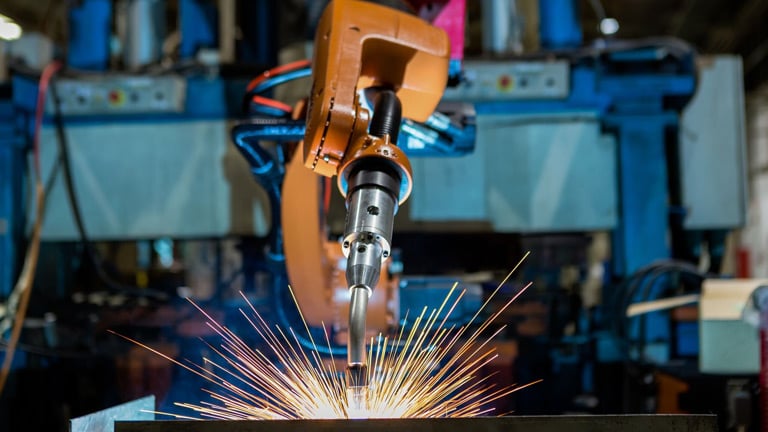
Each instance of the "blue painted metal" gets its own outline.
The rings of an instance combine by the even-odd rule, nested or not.
[[[580,46],[582,42],[582,34],[578,4],[575,0],[539,0],[539,15],[540,21],[539,25],[540,39],[542,47],[546,49],[556,49],[576,47]]]
[[[112,13],[112,0],[82,0],[79,6],[69,9],[69,37],[67,53],[67,62],[70,67],[77,69],[96,71],[106,70],[109,62],[110,52]]]
[[[696,322],[682,322],[677,324],[676,329],[677,338],[676,349],[678,356],[698,356],[700,348],[699,337],[699,324]]]
[[[18,265],[17,256],[19,243],[22,237],[24,224],[23,211],[24,207],[23,202],[24,180],[26,168],[24,143],[16,127],[13,107],[9,100],[0,100],[0,298],[6,298],[12,291]]]
[[[617,130],[619,149],[620,220],[617,228],[614,232],[614,246],[613,250],[614,268],[617,274],[629,274],[656,260],[670,257],[670,246],[667,242],[669,213],[668,198],[668,179],[665,148],[665,131],[667,126],[675,124],[677,118],[673,115],[609,115],[606,119],[606,124]]]
[[[449,75],[450,79],[455,80],[460,80],[461,78],[463,67],[463,59],[451,59],[449,63]]]
[[[197,52],[201,48],[213,48],[217,46],[218,36],[218,16],[216,7],[216,3],[205,0],[180,0],[179,5],[179,11],[181,35],[180,52],[180,57],[185,60],[194,58]]]

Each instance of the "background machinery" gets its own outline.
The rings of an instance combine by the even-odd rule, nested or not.
[[[348,341],[362,338],[347,288],[377,285],[367,304],[368,335],[406,325],[400,312],[436,303],[457,279],[468,289],[461,324],[526,250],[532,255],[505,295],[531,280],[535,285],[502,317],[509,326],[497,348],[501,355],[487,370],[501,383],[545,381],[501,402],[498,409],[523,414],[716,412],[721,428],[757,427],[757,350],[743,354],[754,362],[731,370],[717,369],[733,360],[712,358],[712,346],[735,326],[755,350],[757,330],[735,316],[718,315],[717,278],[737,275],[730,232],[746,223],[744,104],[741,59],[736,56],[700,57],[687,42],[665,37],[625,40],[605,36],[585,43],[579,1],[481,2],[485,53],[475,56],[469,41],[479,5],[458,0],[393,2],[413,16],[371,4],[333,3],[324,19],[320,2],[302,3],[299,30],[280,40],[291,6],[272,1],[213,1],[83,0],[65,8],[69,31],[57,44],[29,37],[11,44],[11,73],[0,91],[0,297],[9,300],[0,312],[4,332],[14,312],[15,285],[30,247],[37,208],[30,181],[38,171],[46,194],[39,260],[26,319],[6,388],[0,396],[0,425],[61,428],[66,419],[152,393],[161,410],[172,410],[172,401],[205,399],[205,385],[105,333],[111,328],[179,358],[199,358],[206,350],[198,338],[215,339],[182,298],[191,296],[236,331],[241,291],[276,324],[294,326],[299,319],[286,286],[291,285],[312,332],[330,331],[333,344],[323,353],[344,359]],[[633,305],[702,293],[702,304],[630,315]],[[304,41],[341,22],[354,37],[338,45],[315,44],[315,54]],[[372,192],[384,211],[383,223],[357,201]],[[45,87],[44,67],[54,54],[64,60]],[[742,310],[757,281],[745,284],[732,301]],[[359,156],[378,149],[377,159],[399,160],[395,170]],[[389,15],[408,24],[392,36]],[[335,96],[329,130],[322,120]],[[326,176],[338,175],[340,196]],[[513,25],[534,18],[538,25]],[[54,390],[39,395],[43,382]],[[359,41],[376,34],[381,42]]]

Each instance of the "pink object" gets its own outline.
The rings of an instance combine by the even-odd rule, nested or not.
[[[451,60],[463,60],[466,0],[408,0],[407,2],[417,11],[420,17],[431,22],[435,26],[443,29],[448,35],[451,45]]]

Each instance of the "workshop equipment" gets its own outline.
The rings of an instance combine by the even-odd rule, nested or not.
[[[332,114],[346,116],[345,138],[327,143],[358,145],[367,139],[412,164],[412,196],[403,226],[419,235],[425,227],[476,223],[490,235],[574,233],[586,239],[593,230],[613,232],[612,256],[599,276],[605,294],[612,292],[611,281],[624,279],[654,260],[673,257],[690,259],[708,247],[716,269],[725,231],[744,223],[742,62],[737,57],[697,58],[690,46],[677,40],[658,38],[637,41],[605,40],[583,47],[577,3],[567,0],[540,2],[542,52],[499,61],[477,60],[462,63],[464,1],[409,1],[436,26],[453,25],[448,73],[440,67],[425,67],[436,90],[446,74],[451,84],[433,115],[407,118],[415,105],[401,100],[403,118],[375,136],[363,126],[349,127],[359,109],[336,100]],[[349,308],[348,285],[342,278],[345,264],[359,262],[356,240],[383,257],[391,242],[391,216],[404,197],[395,177],[408,178],[408,169],[380,176],[386,170],[374,165],[374,180],[359,181],[356,155],[314,153],[300,148],[292,160],[292,143],[309,134],[298,108],[294,114],[240,99],[247,82],[218,63],[195,63],[217,48],[215,1],[179,0],[180,62],[167,68],[154,63],[151,76],[112,71],[85,75],[72,70],[57,80],[75,174],[74,186],[84,198],[81,205],[91,240],[130,240],[166,237],[183,239],[266,236],[266,251],[242,248],[244,286],[253,293],[253,269],[272,275],[265,290],[275,294],[266,304],[281,325],[292,322],[285,312],[287,284],[293,285],[311,327],[326,323],[335,337],[322,354],[344,357]],[[0,298],[10,292],[24,230],[25,142],[36,93],[36,77],[16,73],[8,101],[0,101],[0,225]],[[367,321],[368,331],[397,328],[400,309],[431,301],[420,281],[401,278],[402,263],[392,257],[381,267],[375,255],[351,270],[351,279],[381,280],[363,308],[366,295],[356,295],[353,322]],[[549,350],[531,365],[571,362],[587,392],[604,364],[626,360],[625,352],[601,349],[614,341],[598,327],[611,321],[611,308],[582,309],[572,348],[559,358]],[[80,30],[70,33],[70,66],[104,72],[109,62],[110,0],[83,0],[70,10],[70,20]],[[304,151],[320,170],[339,172],[350,206],[348,258],[324,222],[322,178],[303,167]],[[43,233],[44,242],[72,242],[80,239],[60,182],[53,186]],[[266,2],[253,1],[239,11],[252,25],[242,27],[244,40],[257,31],[264,37],[246,48],[270,47],[256,57],[274,65],[274,6],[251,13]],[[361,62],[374,61],[362,74],[377,73],[397,63],[397,49],[380,42],[357,45],[366,29],[353,23],[349,29]],[[537,317],[553,317],[536,331],[542,344],[558,344],[562,327],[547,287],[541,287]],[[648,332],[636,336],[658,345],[671,341],[666,318],[654,313],[643,319]],[[368,92],[358,107],[375,113],[366,122],[376,123],[376,112],[395,111],[391,92]],[[40,161],[47,175],[56,165],[56,130],[44,121]],[[311,76],[305,66],[265,81],[252,95],[266,98],[278,83]],[[352,90],[370,85],[340,58],[326,67],[339,67]],[[376,205],[381,221],[370,225],[369,205],[353,205],[369,194],[388,205]],[[60,276],[53,298],[69,298],[67,280]],[[272,117],[241,120],[242,105],[248,105],[247,114]],[[309,123],[336,125],[325,113]],[[379,241],[367,242],[357,232],[377,233]],[[403,32],[426,24],[408,20]],[[374,25],[383,26],[387,17],[377,13]],[[459,103],[471,102],[471,110],[454,108]],[[419,237],[427,252],[435,244]],[[433,110],[438,98],[424,98]],[[390,187],[375,185],[388,176]],[[321,111],[328,101],[308,107]],[[572,395],[558,387],[564,401]],[[228,131],[233,118],[242,123]],[[670,358],[662,351],[652,359]],[[442,157],[470,154],[458,160]],[[494,263],[506,259],[497,251]],[[660,292],[651,286],[649,299]]]

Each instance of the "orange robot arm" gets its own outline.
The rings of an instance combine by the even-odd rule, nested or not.
[[[445,32],[414,16],[389,8],[361,1],[338,0],[331,2],[322,15],[316,34],[313,64],[313,84],[308,111],[304,150],[304,162],[307,167],[322,175],[329,176],[340,174],[340,169],[354,143],[368,136],[369,112],[360,105],[358,90],[376,86],[394,90],[401,103],[403,116],[418,121],[425,121],[434,111],[442,96],[447,82],[450,47]]]
[[[347,378],[350,403],[356,406],[364,404],[367,385],[365,340],[366,312],[369,299],[378,282],[382,263],[390,256],[393,219],[399,205],[407,199],[412,188],[411,166],[406,156],[396,144],[402,116],[418,121],[426,121],[436,107],[447,84],[450,52],[450,43],[445,32],[416,17],[382,6],[355,0],[334,0],[324,11],[316,33],[313,63],[313,86],[309,101],[303,156],[305,166],[324,176],[338,176],[339,189],[346,198],[347,214],[342,250],[347,259],[346,278],[350,293]],[[362,103],[363,94],[371,96],[374,106],[372,114]]]

